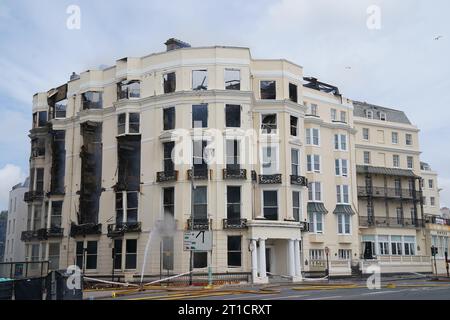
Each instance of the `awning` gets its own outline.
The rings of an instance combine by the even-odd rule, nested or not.
[[[355,213],[352,208],[351,205],[346,205],[338,204],[335,209],[333,213],[335,214],[339,214],[354,215]]]
[[[328,213],[328,212],[323,203],[319,202],[309,202],[307,206],[307,212],[310,213],[324,213],[324,214]]]
[[[415,175],[413,171],[411,170],[402,169],[394,168],[379,167],[367,166],[357,165],[357,173],[372,174],[376,174],[394,176],[399,176],[408,177],[419,178],[419,176]]]

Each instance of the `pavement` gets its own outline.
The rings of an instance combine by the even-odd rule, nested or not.
[[[110,290],[84,291],[84,299],[95,300],[138,300],[142,301],[149,300],[231,300],[314,300],[450,300],[450,279],[443,279],[443,281],[432,281],[428,278],[406,278],[398,277],[396,278],[384,278],[379,289],[370,290],[367,286],[365,280],[341,280],[314,282],[305,282],[297,284],[289,284],[251,285],[247,284],[222,286],[210,288],[195,287],[177,288],[171,288],[153,287],[141,292],[137,290]]]

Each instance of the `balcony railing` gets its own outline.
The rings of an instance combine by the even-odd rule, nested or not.
[[[167,182],[174,182],[178,180],[178,171],[164,171],[160,172],[157,172],[157,181],[158,183]]]
[[[64,229],[60,227],[52,227],[46,230],[47,234],[47,238],[60,238],[64,236]]]
[[[70,232],[70,236],[73,237],[91,235],[97,235],[101,234],[102,230],[102,225],[100,224],[90,223],[78,225],[74,223],[72,223]]]
[[[302,176],[295,175],[291,175],[291,184],[294,185],[302,186],[306,187],[308,185],[308,181],[306,177]]]
[[[122,223],[110,224],[108,225],[107,230],[108,231],[107,236],[112,238],[116,237],[120,237],[124,235],[126,233],[137,233],[141,232],[141,222],[120,222]]]
[[[247,227],[247,219],[242,219],[238,218],[236,219],[223,219],[223,229],[246,229]]]
[[[24,201],[26,202],[30,202],[39,200],[40,201],[42,200],[44,195],[43,191],[29,191],[24,194]]]
[[[223,179],[226,180],[246,180],[247,178],[247,170],[245,169],[234,169],[226,168],[228,169],[223,169]]]
[[[272,175],[259,175],[259,184],[281,184],[282,182],[282,175],[280,174],[274,174]]]
[[[194,171],[194,179],[197,180],[208,180],[208,176],[209,170],[208,168],[196,168]],[[187,171],[189,181],[190,180],[191,180],[193,175],[192,171],[191,169]]]
[[[35,230],[23,231],[21,235],[21,240],[25,242],[36,241],[46,240],[47,238],[47,230],[45,229],[37,229],[39,230]]]
[[[427,217],[426,218],[426,223],[441,225],[445,225],[450,226],[450,219],[447,219],[435,216],[429,216]]]
[[[408,189],[389,188],[379,187],[374,187],[370,188],[364,187],[358,187],[358,197],[369,197],[369,196],[377,198],[384,198],[401,199],[399,198],[406,199],[413,199],[420,200],[422,197],[422,191],[415,191]]]
[[[187,222],[187,229],[190,230],[209,230],[210,226],[210,220],[205,218],[196,218],[194,219],[188,219]]]
[[[401,218],[389,217],[390,218],[384,217],[359,217],[359,223],[361,227],[379,227],[402,228],[413,228],[415,229],[420,228],[424,228],[425,224],[424,220],[420,219]]]

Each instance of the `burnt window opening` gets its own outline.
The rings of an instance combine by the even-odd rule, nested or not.
[[[65,161],[66,157],[65,142],[65,131],[62,130],[52,131],[52,156],[51,179],[51,194],[64,194],[65,192],[64,182],[65,174]]]
[[[102,107],[102,92],[89,91],[82,94],[82,108],[83,110],[96,109],[101,109]]]
[[[32,156],[33,158],[40,157],[44,157],[45,155],[45,139],[41,138],[36,138],[38,139],[33,139],[31,143],[32,145]]]
[[[192,108],[192,127],[195,128],[207,128],[208,126],[208,104],[202,104],[198,105],[193,105]]]
[[[170,174],[172,174],[174,171],[174,164],[172,156],[172,153],[175,146],[175,142],[168,142],[163,144],[164,153],[164,172]]]
[[[66,110],[68,101],[67,98],[67,83],[66,85],[61,86],[56,89],[51,90],[48,94],[47,102],[49,106],[49,111],[48,118],[49,120],[54,119],[60,119],[66,117]]]
[[[116,187],[116,191],[139,191],[140,187],[141,154],[141,137],[138,135],[132,135],[128,136],[121,136],[117,138],[118,142],[118,183]]]
[[[264,114],[266,115],[262,115],[262,120],[261,125],[262,133],[267,134],[275,133],[275,132],[277,129],[277,115],[275,114]]]
[[[36,168],[35,187],[35,189],[34,190],[38,192],[43,192],[44,190],[44,168]]]
[[[207,90],[208,88],[208,74],[207,70],[193,70],[192,73],[192,89],[195,90]]]
[[[130,192],[122,191],[116,193],[116,224],[120,226],[121,225],[126,222],[138,222],[138,192],[134,191]]]
[[[298,136],[298,118],[294,116],[290,116],[290,135],[295,137]]]
[[[164,188],[163,191],[163,202],[164,218],[169,215],[173,218],[175,214],[174,188],[175,187],[172,187],[168,188]]]
[[[118,135],[139,134],[140,132],[140,114],[138,113],[123,113],[118,115],[117,122],[117,129]]]
[[[136,80],[131,80],[133,81],[123,81],[118,83],[117,86],[117,100],[140,98],[140,88],[141,86],[140,81]]]
[[[241,217],[241,187],[239,186],[228,186],[227,189],[227,219],[234,220],[240,219]]]
[[[233,128],[237,128],[241,126],[241,106],[239,105],[226,105],[225,109],[226,119],[226,127],[230,128],[235,127]]]
[[[298,101],[298,94],[297,89],[298,89],[297,85],[290,83],[289,84],[289,97],[290,101],[297,103]]]
[[[275,100],[276,98],[276,81],[261,81],[260,84],[260,97],[261,99],[270,100]]]
[[[86,122],[81,125],[81,131],[83,144],[81,148],[81,172],[80,195],[79,202],[80,200],[78,223],[81,224],[91,223],[98,224],[99,203],[102,190],[102,124],[94,122]]]
[[[171,130],[175,129],[175,120],[176,114],[175,107],[171,107],[169,108],[165,108],[163,111],[163,129],[166,130]]]
[[[175,72],[171,72],[163,75],[163,80],[164,92],[165,94],[175,92],[176,90],[176,74]]]
[[[33,129],[36,128],[45,127],[47,124],[48,120],[47,111],[41,111],[33,113]]]
[[[241,81],[240,74],[240,70],[238,69],[225,69],[224,74],[225,89],[228,90],[240,90]]]

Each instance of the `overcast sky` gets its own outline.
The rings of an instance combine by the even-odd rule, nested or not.
[[[140,56],[164,50],[164,41],[173,36],[197,46],[210,45],[233,45],[249,47],[254,58],[286,58],[303,66],[305,75],[318,77],[323,81],[337,85],[346,97],[404,110],[412,122],[419,126],[422,158],[438,171],[442,205],[450,206],[450,14],[450,2],[446,0],[384,0],[309,0],[201,1],[197,0],[131,1],[92,0],[88,1],[41,0],[37,1],[0,0],[0,209],[7,208],[8,192],[13,185],[23,180],[27,176],[30,147],[27,135],[31,125],[32,94],[64,84],[72,71],[80,72],[103,65],[112,65],[117,59],[127,56]],[[81,29],[67,29],[67,7],[77,4],[81,10]],[[367,20],[373,16],[366,12],[371,5],[377,5],[381,11],[381,29],[367,28]]]

